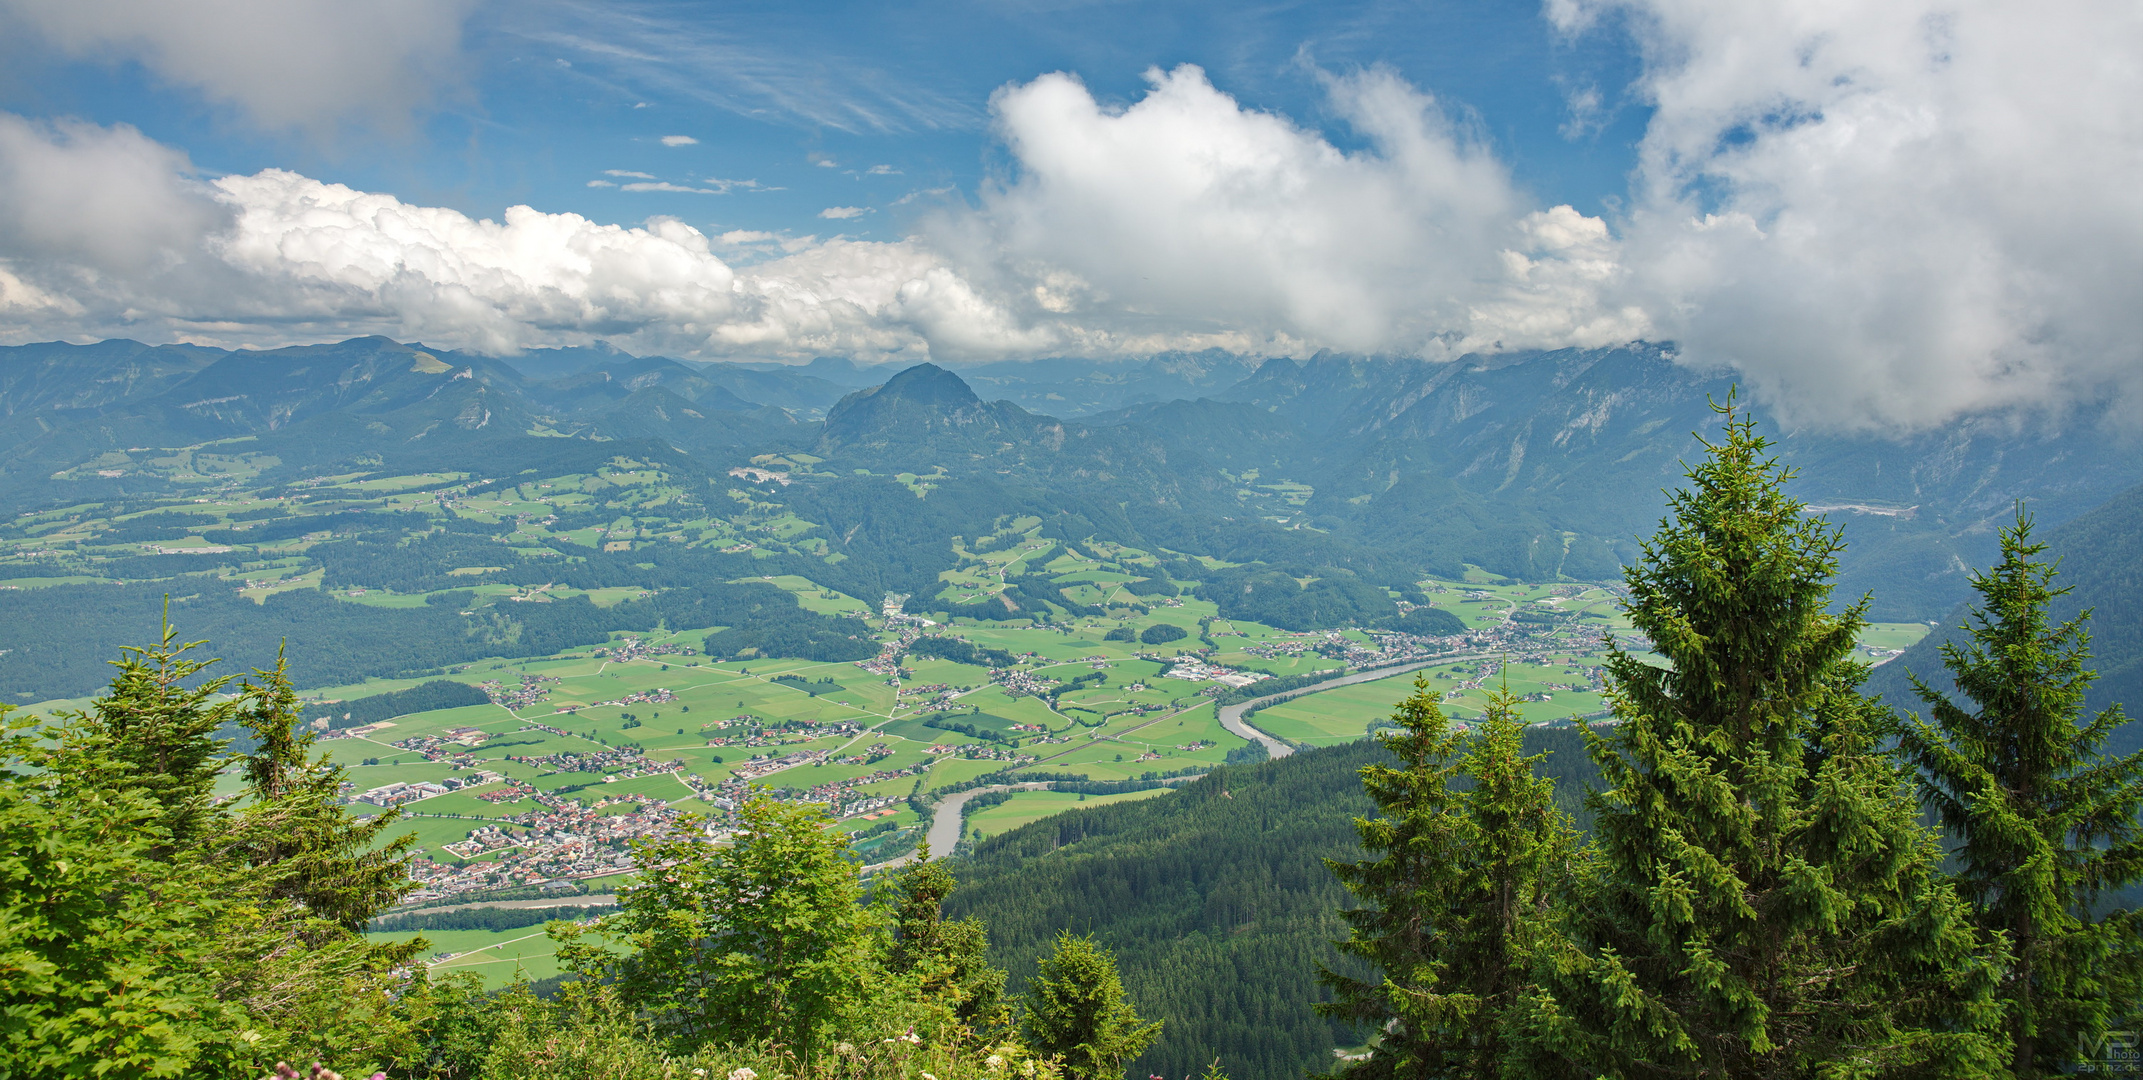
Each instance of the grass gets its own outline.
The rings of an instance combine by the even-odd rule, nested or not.
[[[556,958],[557,943],[549,938],[541,925],[494,931],[470,930],[365,935],[374,942],[405,941],[422,936],[431,948],[423,957],[434,976],[471,971],[483,977],[487,988],[505,987],[519,978],[538,980],[559,974],[562,970]],[[451,959],[436,959],[442,954],[454,954]]]
[[[1045,791],[1012,793],[1013,797],[1005,803],[969,814],[965,823],[970,838],[979,830],[984,837],[993,836],[1068,810],[1155,797],[1170,794],[1170,789],[1157,788],[1143,791],[1115,794],[1083,796],[1071,793]]]

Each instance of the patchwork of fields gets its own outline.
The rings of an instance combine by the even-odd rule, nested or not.
[[[984,537],[954,536],[933,597],[853,596],[791,569],[837,563],[818,524],[798,516],[772,480],[741,481],[713,494],[650,464],[621,458],[591,470],[503,483],[452,473],[322,476],[276,486],[258,483],[266,462],[237,445],[181,451],[128,464],[202,487],[203,495],[165,507],[62,510],[15,522],[0,539],[0,583],[18,604],[53,587],[157,575],[183,631],[210,594],[238,600],[239,615],[299,596],[330,598],[325,612],[357,629],[329,642],[384,653],[424,649],[448,663],[420,673],[309,687],[307,715],[335,728],[320,746],[348,769],[357,813],[396,804],[423,858],[430,893],[628,871],[630,841],[698,813],[716,822],[752,787],[828,805],[865,860],[880,861],[913,846],[931,793],[1004,773],[1092,782],[1147,781],[1202,772],[1254,749],[1219,725],[1214,698],[1256,679],[1285,679],[1450,654],[1450,663],[1320,692],[1311,687],[1249,715],[1256,728],[1300,746],[1361,739],[1420,681],[1458,718],[1477,715],[1490,691],[1508,687],[1529,722],[1563,723],[1603,713],[1599,661],[1610,637],[1639,650],[1611,586],[1506,582],[1482,573],[1371,593],[1388,610],[1442,609],[1464,633],[1426,639],[1377,625],[1297,631],[1226,614],[1194,587],[1231,564],[1094,540],[1049,539],[1039,517],[1000,517]],[[716,579],[758,588],[879,654],[863,660],[810,660],[708,648],[726,626],[678,626],[643,616],[644,629],[603,631],[600,619],[679,586],[615,584],[618,573],[652,573],[679,552],[733,568],[785,571]],[[347,725],[336,719],[349,702],[442,680],[481,688],[489,701]],[[1081,803],[1076,792],[1023,791],[974,815],[967,832],[989,835]],[[545,614],[591,612],[558,634],[581,643],[536,654],[527,643]],[[1870,657],[1887,657],[1926,631],[1911,623],[1870,629]],[[375,640],[377,619],[426,617],[434,640]],[[536,937],[462,962],[504,969],[543,943]],[[922,495],[944,478],[904,473],[890,478]],[[68,697],[31,706],[45,715],[85,701]],[[758,465],[808,471],[815,462],[780,459]],[[1087,794],[1085,802],[1155,795]]]

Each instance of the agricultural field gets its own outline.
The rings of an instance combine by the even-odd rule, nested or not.
[[[1114,794],[1082,795],[1063,792],[1015,792],[1015,798],[1004,803],[971,813],[965,820],[966,838],[978,841],[1069,810],[1118,802],[1137,800],[1170,794],[1171,788],[1156,788],[1148,790]]]
[[[376,933],[365,935],[374,942],[405,941],[422,936],[430,945],[429,951],[418,959],[426,963],[433,977],[468,972],[482,977],[487,988],[497,989],[524,978],[532,982],[562,973],[556,957],[557,943],[549,938],[541,925],[501,930],[435,930],[422,932]]]

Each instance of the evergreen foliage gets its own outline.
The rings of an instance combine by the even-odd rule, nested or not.
[[[996,962],[1010,971],[1012,989],[1024,990],[1060,930],[1089,931],[1117,956],[1122,981],[1143,1014],[1167,1020],[1158,1041],[1129,1066],[1130,1075],[1193,1076],[1218,1056],[1228,1074],[1241,1080],[1291,1080],[1332,1067],[1332,1049],[1359,1041],[1346,1022],[1317,1015],[1312,1006],[1331,997],[1312,977],[1348,928],[1339,915],[1351,902],[1323,860],[1361,858],[1355,820],[1375,811],[1357,775],[1364,765],[1393,760],[1376,740],[1363,740],[1214,772],[1166,796],[1081,808],[991,836],[959,864],[960,884],[946,904],[949,912],[987,918]],[[1532,727],[1522,732],[1527,753],[1551,752],[1535,769],[1556,782],[1559,804],[1574,805],[1597,775],[1576,729]],[[1365,975],[1351,960],[1334,966],[1350,974]]]
[[[336,922],[348,931],[361,932],[374,914],[398,902],[416,887],[407,872],[413,835],[383,841],[386,830],[401,819],[398,807],[364,820],[353,820],[341,803],[346,770],[327,755],[309,757],[315,737],[305,725],[282,656],[273,669],[258,672],[261,681],[246,688],[236,720],[256,745],[238,761],[250,800],[237,821],[242,859],[265,872],[266,896],[298,904],[311,915]]]
[[[1657,668],[1618,648],[1606,663],[1617,724],[1592,742],[1606,789],[1595,796],[1588,871],[1569,882],[1552,948],[1533,965],[1538,981],[1521,1008],[1517,1070],[1531,1076],[1808,1076],[1842,1070],[1857,1076],[1982,1075],[1998,1071],[2007,1054],[1993,985],[2006,957],[1972,926],[1968,909],[1939,875],[1940,848],[1903,789],[1901,771],[1876,751],[1880,709],[1855,690],[1866,670],[1849,659],[1862,618],[1858,606],[1834,614],[1827,606],[1840,543],[1837,532],[1783,492],[1790,475],[1730,401],[1724,435],[1689,472],[1689,488],[1669,494],[1670,513],[1628,574],[1631,619],[1668,663]]]
[[[2050,623],[2048,605],[2066,591],[2052,587],[2056,567],[2040,560],[2046,545],[2031,541],[2032,521],[2020,511],[2016,523],[2001,533],[2002,560],[1993,570],[1972,576],[1982,604],[1971,611],[1966,644],[1945,644],[1941,654],[1963,703],[1913,679],[1929,717],[1908,719],[1898,732],[1901,752],[1919,771],[1921,793],[1952,841],[1956,886],[1973,905],[1983,931],[2006,934],[2015,959],[1999,985],[2013,1047],[2008,1071],[2019,1080],[2065,1074],[2094,1057],[2108,1028],[2130,1021],[2143,995],[2143,916],[2131,910],[2093,917],[2101,895],[2143,879],[2143,751],[2110,760],[2101,755],[2104,742],[2127,718],[2117,705],[2083,721],[2084,698],[2094,675],[2087,667],[2089,611],[2059,624]]]
[[[1494,696],[1479,729],[1469,737],[1452,731],[1425,679],[1416,679],[1417,690],[1392,714],[1398,730],[1377,736],[1399,767],[1371,764],[1361,768],[1362,783],[1381,816],[1356,820],[1363,850],[1376,858],[1354,863],[1326,862],[1362,905],[1343,913],[1352,933],[1338,948],[1375,969],[1366,980],[1322,968],[1320,978],[1335,994],[1319,1011],[1380,1035],[1370,1056],[1339,1069],[1337,1075],[1367,1079],[1495,1076],[1507,1052],[1505,1027],[1526,983],[1527,937],[1538,933],[1554,881],[1567,870],[1575,832],[1554,806],[1552,781],[1536,776],[1522,749],[1522,728],[1508,693]]]
[[[1088,936],[1076,936],[1066,931],[1058,934],[1052,953],[1040,962],[1021,1026],[1038,1053],[1061,1058],[1067,1076],[1077,1080],[1110,1080],[1121,1075],[1124,1063],[1137,1056],[1159,1036],[1162,1025],[1159,1021],[1142,1021],[1126,998],[1113,956]]]
[[[229,680],[210,676],[167,622],[157,645],[126,650],[109,693],[33,737],[24,723],[9,723],[0,756],[0,966],[0,1076],[225,1075],[323,1054],[380,1062],[406,1045],[411,1026],[384,991],[423,942],[374,947],[351,930],[411,888],[398,844],[370,851],[376,826],[349,824],[336,801],[340,771],[305,759],[306,739],[294,731],[293,696],[278,669],[226,701],[213,700]],[[252,727],[263,748],[245,762],[249,797],[237,805],[211,798],[216,773],[231,762],[212,733],[236,716]]]
[[[885,964],[888,973],[913,979],[924,998],[945,1002],[968,1032],[968,1039],[997,1032],[1006,1024],[1003,992],[1007,975],[987,962],[988,937],[985,924],[978,918],[944,919],[942,904],[957,882],[941,861],[932,861],[927,843],[922,846],[913,861],[894,875],[888,889],[887,907],[891,910],[892,937]]]
[[[923,635],[908,646],[911,655],[944,659],[959,663],[985,667],[1010,667],[1016,659],[1007,650],[979,647],[965,640],[935,635]]]
[[[305,711],[310,714],[327,714],[330,731],[365,725],[412,713],[485,704],[491,699],[481,690],[468,684],[446,680],[432,680],[404,690],[387,692],[323,706],[310,706]]]

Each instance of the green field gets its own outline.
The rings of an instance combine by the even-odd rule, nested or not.
[[[555,955],[557,946],[545,933],[541,925],[497,931],[477,930],[432,931],[423,933],[367,934],[367,938],[376,942],[405,941],[422,936],[430,945],[430,951],[420,957],[434,976],[465,972],[480,974],[488,988],[502,987],[524,977],[533,982],[562,972]]]
[[[972,839],[995,835],[1071,809],[1142,799],[1171,794],[1170,789],[1158,788],[1144,791],[1102,795],[1081,795],[1058,792],[1018,792],[1008,802],[968,814],[965,823],[968,837]]]

